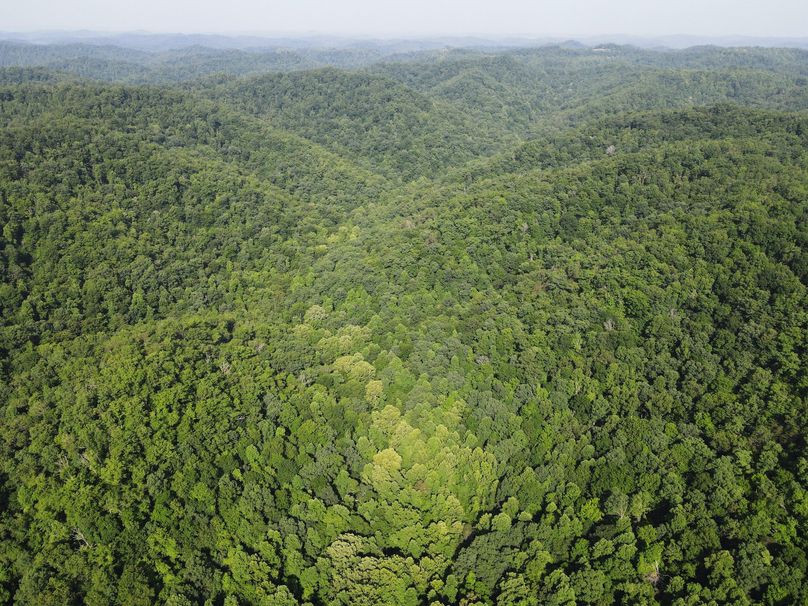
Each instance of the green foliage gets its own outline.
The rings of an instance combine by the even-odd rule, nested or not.
[[[85,47],[69,51],[4,46],[0,86],[0,602],[24,604],[458,604],[537,606],[541,604],[799,604],[806,601],[808,550],[808,368],[808,117],[805,111],[805,53],[783,49],[694,49],[673,54],[624,48],[429,52],[355,72],[334,68],[267,75],[269,58],[201,49],[161,56]],[[149,87],[86,82],[40,67],[58,59],[69,72],[105,79],[188,83]],[[330,62],[304,54],[286,57],[294,68]],[[193,80],[213,63],[231,75]],[[330,63],[370,60],[334,54]],[[125,77],[112,67],[129,61]]]

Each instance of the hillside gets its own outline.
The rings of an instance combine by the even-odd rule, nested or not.
[[[330,62],[236,67],[248,51],[198,49],[163,51],[28,49],[0,53],[0,249],[0,604],[538,606],[542,604],[800,604],[808,600],[808,140],[807,53],[785,49],[695,49],[660,52],[623,47],[424,51],[339,67]]]
[[[470,119],[455,107],[421,94],[384,77],[362,73],[353,73],[330,68],[251,78],[223,84],[213,97],[265,120],[270,124],[295,133],[364,164],[371,169],[396,179],[410,180],[422,176],[434,176],[450,166],[457,166],[500,149],[508,141],[517,141],[492,118],[483,123]],[[210,87],[204,87],[203,94],[211,94]]]

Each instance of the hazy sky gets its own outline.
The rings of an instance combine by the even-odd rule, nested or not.
[[[0,0],[0,30],[13,31],[52,29],[82,29],[128,31],[141,29],[159,32],[305,32],[384,35],[417,34],[501,34],[554,35],[636,34],[655,35],[675,34],[781,36],[808,37],[808,0],[392,0],[4,0]]]

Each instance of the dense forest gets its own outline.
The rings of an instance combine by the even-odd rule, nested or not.
[[[525,49],[438,49],[385,53],[378,49],[160,50],[0,42],[0,603],[19,605],[535,606],[544,605],[805,605],[808,596],[808,50],[698,47],[680,51],[570,45]]]

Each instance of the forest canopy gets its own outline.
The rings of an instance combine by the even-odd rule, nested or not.
[[[547,604],[791,605],[808,602],[808,50],[754,48],[653,51],[624,46],[430,50],[392,54],[375,49],[236,51],[195,47],[171,52],[0,41],[0,604],[537,606]]]

